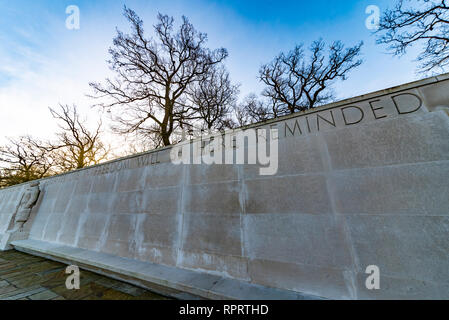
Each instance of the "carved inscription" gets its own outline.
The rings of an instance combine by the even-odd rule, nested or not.
[[[331,109],[307,113],[306,115],[300,116],[291,120],[287,120],[282,124],[274,124],[270,126],[273,128],[285,127],[280,132],[285,137],[299,136],[309,133],[316,133],[325,130],[355,125],[365,121],[374,120],[374,121],[391,117],[409,114],[419,111],[423,104],[420,97],[412,93],[402,93],[393,96],[369,100],[358,104],[336,107]]]
[[[302,136],[306,134],[317,133],[321,131],[355,125],[359,124],[365,121],[374,121],[408,114],[416,112],[422,108],[423,103],[420,97],[412,93],[407,92],[379,98],[379,97],[353,104],[335,107],[325,110],[321,110],[311,111],[305,114],[282,122],[270,124],[269,129],[271,128],[270,139],[275,140],[286,137]],[[60,183],[68,181],[72,182],[80,178],[87,176],[108,174],[126,169],[132,169],[155,165],[161,163],[161,152],[170,152],[167,150],[142,155],[101,165],[85,170],[49,179],[45,183],[47,184]],[[224,150],[229,147],[223,143]],[[232,143],[235,149],[235,139]],[[256,139],[260,138],[257,134]],[[204,148],[204,144],[200,147]]]
[[[115,172],[126,169],[133,169],[140,168],[153,165],[160,163],[159,156],[159,152],[154,152],[154,153],[142,155],[134,158],[126,159],[103,165],[93,168],[93,175],[101,175],[110,173]]]

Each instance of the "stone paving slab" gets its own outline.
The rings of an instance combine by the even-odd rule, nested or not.
[[[164,300],[168,298],[138,287],[84,270],[80,269],[80,290],[68,290],[65,285],[67,275],[65,272],[66,265],[62,263],[48,260],[43,258],[12,250],[10,251],[0,252],[0,300],[79,300],[83,299],[88,300]]]
[[[318,297],[287,290],[282,290],[231,279],[215,275],[196,272],[194,271],[123,258],[104,253],[81,249],[77,249],[75,254],[72,247],[36,240],[22,240],[13,242],[14,249],[60,261],[71,261],[81,267],[101,273],[105,273],[145,287],[160,289],[156,292],[161,292],[178,299],[185,298],[189,299],[198,298],[220,300],[289,300],[322,299]],[[88,286],[74,296],[85,298],[84,294],[92,298],[96,296],[97,286],[108,288],[96,282],[96,286]],[[140,297],[139,290],[132,289],[127,285],[121,284],[114,288],[131,297]],[[55,292],[62,289],[58,287],[53,289]],[[166,288],[173,290],[170,293]]]

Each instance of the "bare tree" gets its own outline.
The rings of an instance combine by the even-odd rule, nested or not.
[[[198,84],[194,86],[188,98],[192,102],[194,114],[186,118],[191,119],[198,119],[201,123],[201,128],[208,130],[216,129],[221,130],[229,127],[230,121],[230,115],[237,99],[238,91],[238,85],[233,85],[230,80],[229,75],[224,66],[220,65],[212,68],[200,78]]]
[[[60,132],[56,133],[57,141],[47,143],[46,149],[51,155],[58,167],[63,171],[69,171],[75,169],[79,169],[96,164],[108,158],[109,148],[104,145],[100,138],[101,132],[101,121],[97,126],[95,131],[88,130],[84,119],[81,119],[76,106],[70,107],[66,105],[60,105],[60,111],[50,108],[49,109],[52,115],[59,123]]]
[[[192,106],[188,104],[186,96],[191,85],[200,81],[210,68],[224,60],[228,56],[227,51],[223,48],[212,51],[205,47],[207,35],[197,31],[186,17],[182,17],[182,26],[174,33],[174,19],[166,15],[158,15],[158,22],[154,27],[157,40],[144,36],[143,22],[134,11],[125,7],[124,14],[131,24],[132,34],[125,34],[117,29],[117,35],[113,41],[114,47],[109,50],[112,57],[109,63],[116,76],[115,80],[107,79],[105,85],[97,83],[91,83],[97,98],[108,99],[101,106],[110,110],[117,106],[121,106],[120,110],[113,117],[117,124],[115,130],[122,133],[130,133],[138,131],[146,135],[155,135],[164,146],[171,144],[170,136],[180,123],[188,121],[188,117],[192,114]]]
[[[248,125],[252,123],[252,119],[250,117],[248,112],[243,103],[239,103],[241,104],[236,104],[233,109],[233,110],[234,119],[228,123],[231,128],[235,128],[242,127]]]
[[[9,143],[2,147],[0,147],[0,169],[2,173],[1,182],[1,186],[9,186],[45,177],[52,173],[52,160],[48,156],[46,150],[42,147],[42,143],[29,136],[23,136],[17,139],[10,138],[8,139]]]
[[[8,176],[6,172],[4,171],[6,170],[0,169],[0,188],[3,188],[9,186],[8,181]]]
[[[326,51],[325,44],[322,40],[314,41],[310,48],[311,54],[310,58],[306,60],[304,52],[303,45],[296,46],[294,49],[286,54],[282,53],[276,57],[271,63],[262,66],[259,73],[259,79],[266,85],[266,89],[261,94],[272,101],[271,113],[275,117],[309,109],[330,101],[334,98],[329,86],[336,80],[345,80],[349,71],[361,65],[362,60],[358,58],[363,44],[362,42],[353,47],[345,49],[343,44],[339,40],[329,46],[327,60],[325,56]]]
[[[243,101],[235,106],[234,110],[234,114],[235,122],[236,126],[243,126],[248,125],[254,123],[263,122],[273,118],[277,117],[277,110],[275,101],[268,99],[263,100],[258,98],[255,94],[251,93]]]
[[[159,136],[149,136],[136,132],[133,134],[126,135],[121,137],[122,139],[122,144],[123,148],[117,149],[111,151],[111,158],[116,158],[125,157],[131,155],[135,155],[135,154],[147,152],[153,149],[155,145],[161,144],[160,141],[154,141],[153,139]]]
[[[381,18],[377,32],[379,36],[377,40],[377,44],[387,44],[394,55],[402,55],[412,46],[416,44],[422,44],[424,48],[418,57],[418,61],[421,61],[420,70],[423,72],[428,72],[437,68],[443,68],[449,64],[449,7],[444,0],[399,0],[394,8],[390,10],[386,10]]]

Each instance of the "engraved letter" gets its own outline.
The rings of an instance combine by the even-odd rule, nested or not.
[[[319,119],[321,119],[326,122],[335,127],[336,127],[334,116],[332,111],[330,111],[331,116],[332,120],[332,121],[326,119],[318,114],[317,115],[317,128],[318,132],[320,129],[320,127],[319,123],[320,123]]]
[[[377,107],[377,108],[373,105],[375,102],[379,102],[381,100],[373,100],[375,101],[370,101],[369,103],[371,107],[371,109],[376,120],[384,118],[388,117],[386,116],[388,115],[384,115],[378,116],[376,113],[377,110],[381,110],[385,108],[383,107]]]
[[[349,106],[341,109],[342,114],[344,119],[345,125],[352,125],[360,123],[363,119],[364,118],[364,114],[363,110],[359,107],[355,106]],[[349,109],[350,108],[355,109],[360,111],[360,119],[359,119],[356,121],[348,122],[345,114],[345,110]]]
[[[403,93],[405,94],[401,94],[393,96],[392,95],[392,99],[398,112],[398,114],[406,114],[413,113],[419,110],[422,106],[422,101],[417,95],[409,93]],[[416,106],[405,106],[407,108],[415,108],[413,109],[408,111],[404,111],[404,101],[401,104],[399,99],[398,101],[399,96],[400,97],[405,97],[403,96],[407,96],[412,99],[416,101]],[[406,101],[407,103],[411,100],[407,99]]]
[[[296,118],[295,123],[293,129],[293,131],[288,125],[286,121],[285,126],[285,137],[287,137],[287,129],[289,130],[293,137],[295,134],[297,128],[298,130],[300,135],[302,135],[302,131],[299,124],[297,119]]]

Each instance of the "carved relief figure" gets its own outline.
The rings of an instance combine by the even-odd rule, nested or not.
[[[39,186],[39,182],[35,182],[30,184],[24,193],[19,204],[14,220],[14,226],[12,231],[20,230],[29,218],[32,208],[36,203],[38,199],[40,192]]]

